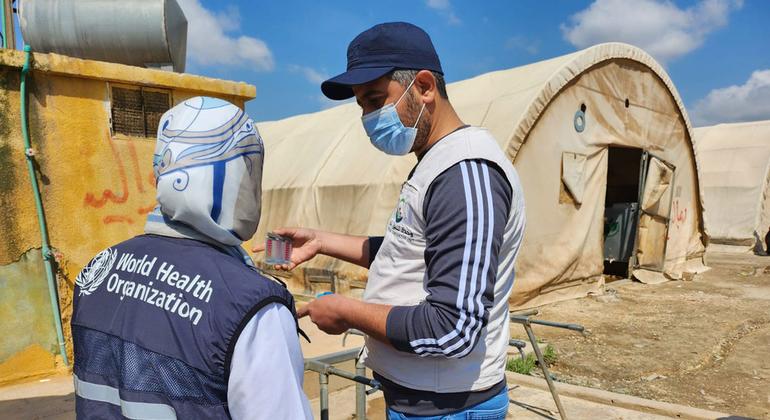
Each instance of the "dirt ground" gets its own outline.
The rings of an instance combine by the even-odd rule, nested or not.
[[[709,254],[706,262],[713,268],[690,281],[674,281],[658,285],[649,285],[629,282],[608,284],[606,295],[557,303],[540,308],[539,319],[583,324],[588,332],[585,336],[565,330],[534,326],[538,338],[553,345],[559,358],[551,370],[560,381],[661,401],[729,413],[737,418],[770,418],[770,267],[770,258],[747,255]],[[1,396],[0,418],[72,418],[72,389],[41,396]],[[324,353],[343,349],[340,337],[317,337],[312,347],[302,346],[309,358],[322,348]],[[306,381],[308,394],[313,398],[317,395],[317,375],[307,372]],[[526,340],[526,335],[520,326],[512,324],[512,336]],[[360,346],[360,337],[350,337],[346,347]],[[525,393],[517,396],[531,405],[533,396]],[[551,396],[543,391],[539,397],[545,405]],[[315,337],[316,333],[311,324],[302,327]],[[382,407],[371,405],[372,412],[382,413]],[[342,397],[351,408],[353,399],[346,395]],[[611,418],[631,418],[627,413]],[[518,418],[531,410],[514,415]],[[71,387],[71,381],[67,377],[65,383]]]
[[[738,416],[770,419],[770,257],[747,255],[707,254],[707,263],[713,269],[695,277],[692,281],[674,281],[656,285],[627,282],[623,284],[608,284],[605,296],[556,303],[540,309],[539,319],[583,324],[589,332],[584,336],[565,330],[535,326],[535,332],[539,339],[552,344],[557,350],[558,360],[552,371],[560,381],[663,401],[725,412]],[[526,339],[523,327],[513,325],[512,337]]]

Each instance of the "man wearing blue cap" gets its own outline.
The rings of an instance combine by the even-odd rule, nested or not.
[[[290,269],[320,253],[370,268],[364,302],[338,295],[326,295],[313,301],[299,311],[299,316],[308,315],[322,330],[336,335],[354,327],[366,332],[366,363],[382,383],[390,419],[432,418],[451,419],[482,418],[505,419],[508,403],[504,372],[509,338],[508,301],[514,278],[514,262],[521,243],[525,223],[523,195],[517,173],[488,130],[464,125],[449,102],[440,62],[428,34],[414,25],[396,22],[377,25],[357,36],[349,45],[347,71],[322,83],[321,89],[328,98],[339,100],[355,97],[363,112],[362,123],[374,147],[390,155],[416,154],[419,161],[402,188],[400,197],[384,237],[359,237],[307,229],[280,229],[275,232],[292,237],[295,248],[290,264],[279,268]]]

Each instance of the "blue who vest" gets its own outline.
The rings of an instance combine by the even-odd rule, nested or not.
[[[296,317],[293,298],[284,285],[265,277],[236,258],[210,245],[195,240],[149,235],[141,235],[107,249],[95,256],[77,277],[72,324],[75,357],[74,374],[76,393],[76,410],[78,419],[105,418],[143,418],[166,419],[228,418],[227,390],[230,362],[239,334],[253,316],[268,303],[278,303],[287,307]]]

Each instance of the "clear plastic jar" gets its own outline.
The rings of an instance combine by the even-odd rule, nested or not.
[[[292,239],[272,233],[268,233],[266,238],[265,249],[265,263],[272,265],[285,265],[291,263],[292,243]]]

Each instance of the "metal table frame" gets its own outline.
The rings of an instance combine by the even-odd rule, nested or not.
[[[537,343],[537,339],[532,328],[532,324],[540,325],[571,330],[577,332],[584,333],[585,329],[582,325],[530,319],[540,312],[536,309],[510,314],[510,321],[522,325],[526,332],[544,376],[560,415],[563,420],[567,420],[567,416],[562,404],[550,373],[541,351]],[[522,358],[524,358],[523,350],[519,346],[515,346],[519,349]],[[514,345],[518,340],[510,340],[509,344]]]
[[[366,420],[366,396],[379,390],[381,386],[378,381],[366,377],[366,369],[363,363],[358,358],[361,351],[360,347],[308,359],[305,359],[304,366],[305,370],[313,371],[319,373],[320,397],[320,420],[328,420],[329,416],[329,376],[334,375],[356,382],[356,419]],[[350,360],[356,360],[356,372],[352,373],[332,366]],[[372,389],[366,390],[367,385]]]
[[[358,347],[314,358],[306,359],[304,364],[305,370],[313,371],[319,373],[320,397],[320,420],[329,420],[329,376],[334,375],[356,382],[356,419],[365,420],[366,416],[366,396],[380,390],[381,385],[377,380],[366,377],[366,368],[359,358],[362,349]],[[510,322],[523,325],[560,415],[563,420],[567,420],[567,416],[542,353],[538,345],[537,339],[532,328],[533,324],[569,330],[584,333],[585,329],[582,325],[532,319],[532,317],[538,315],[539,310],[530,310],[510,314]],[[350,360],[355,360],[355,374],[332,366]],[[522,358],[525,357],[520,340],[510,340],[509,344],[518,348]],[[349,330],[343,337],[343,347],[348,334],[363,335],[359,330]],[[367,385],[372,389],[366,390]]]

